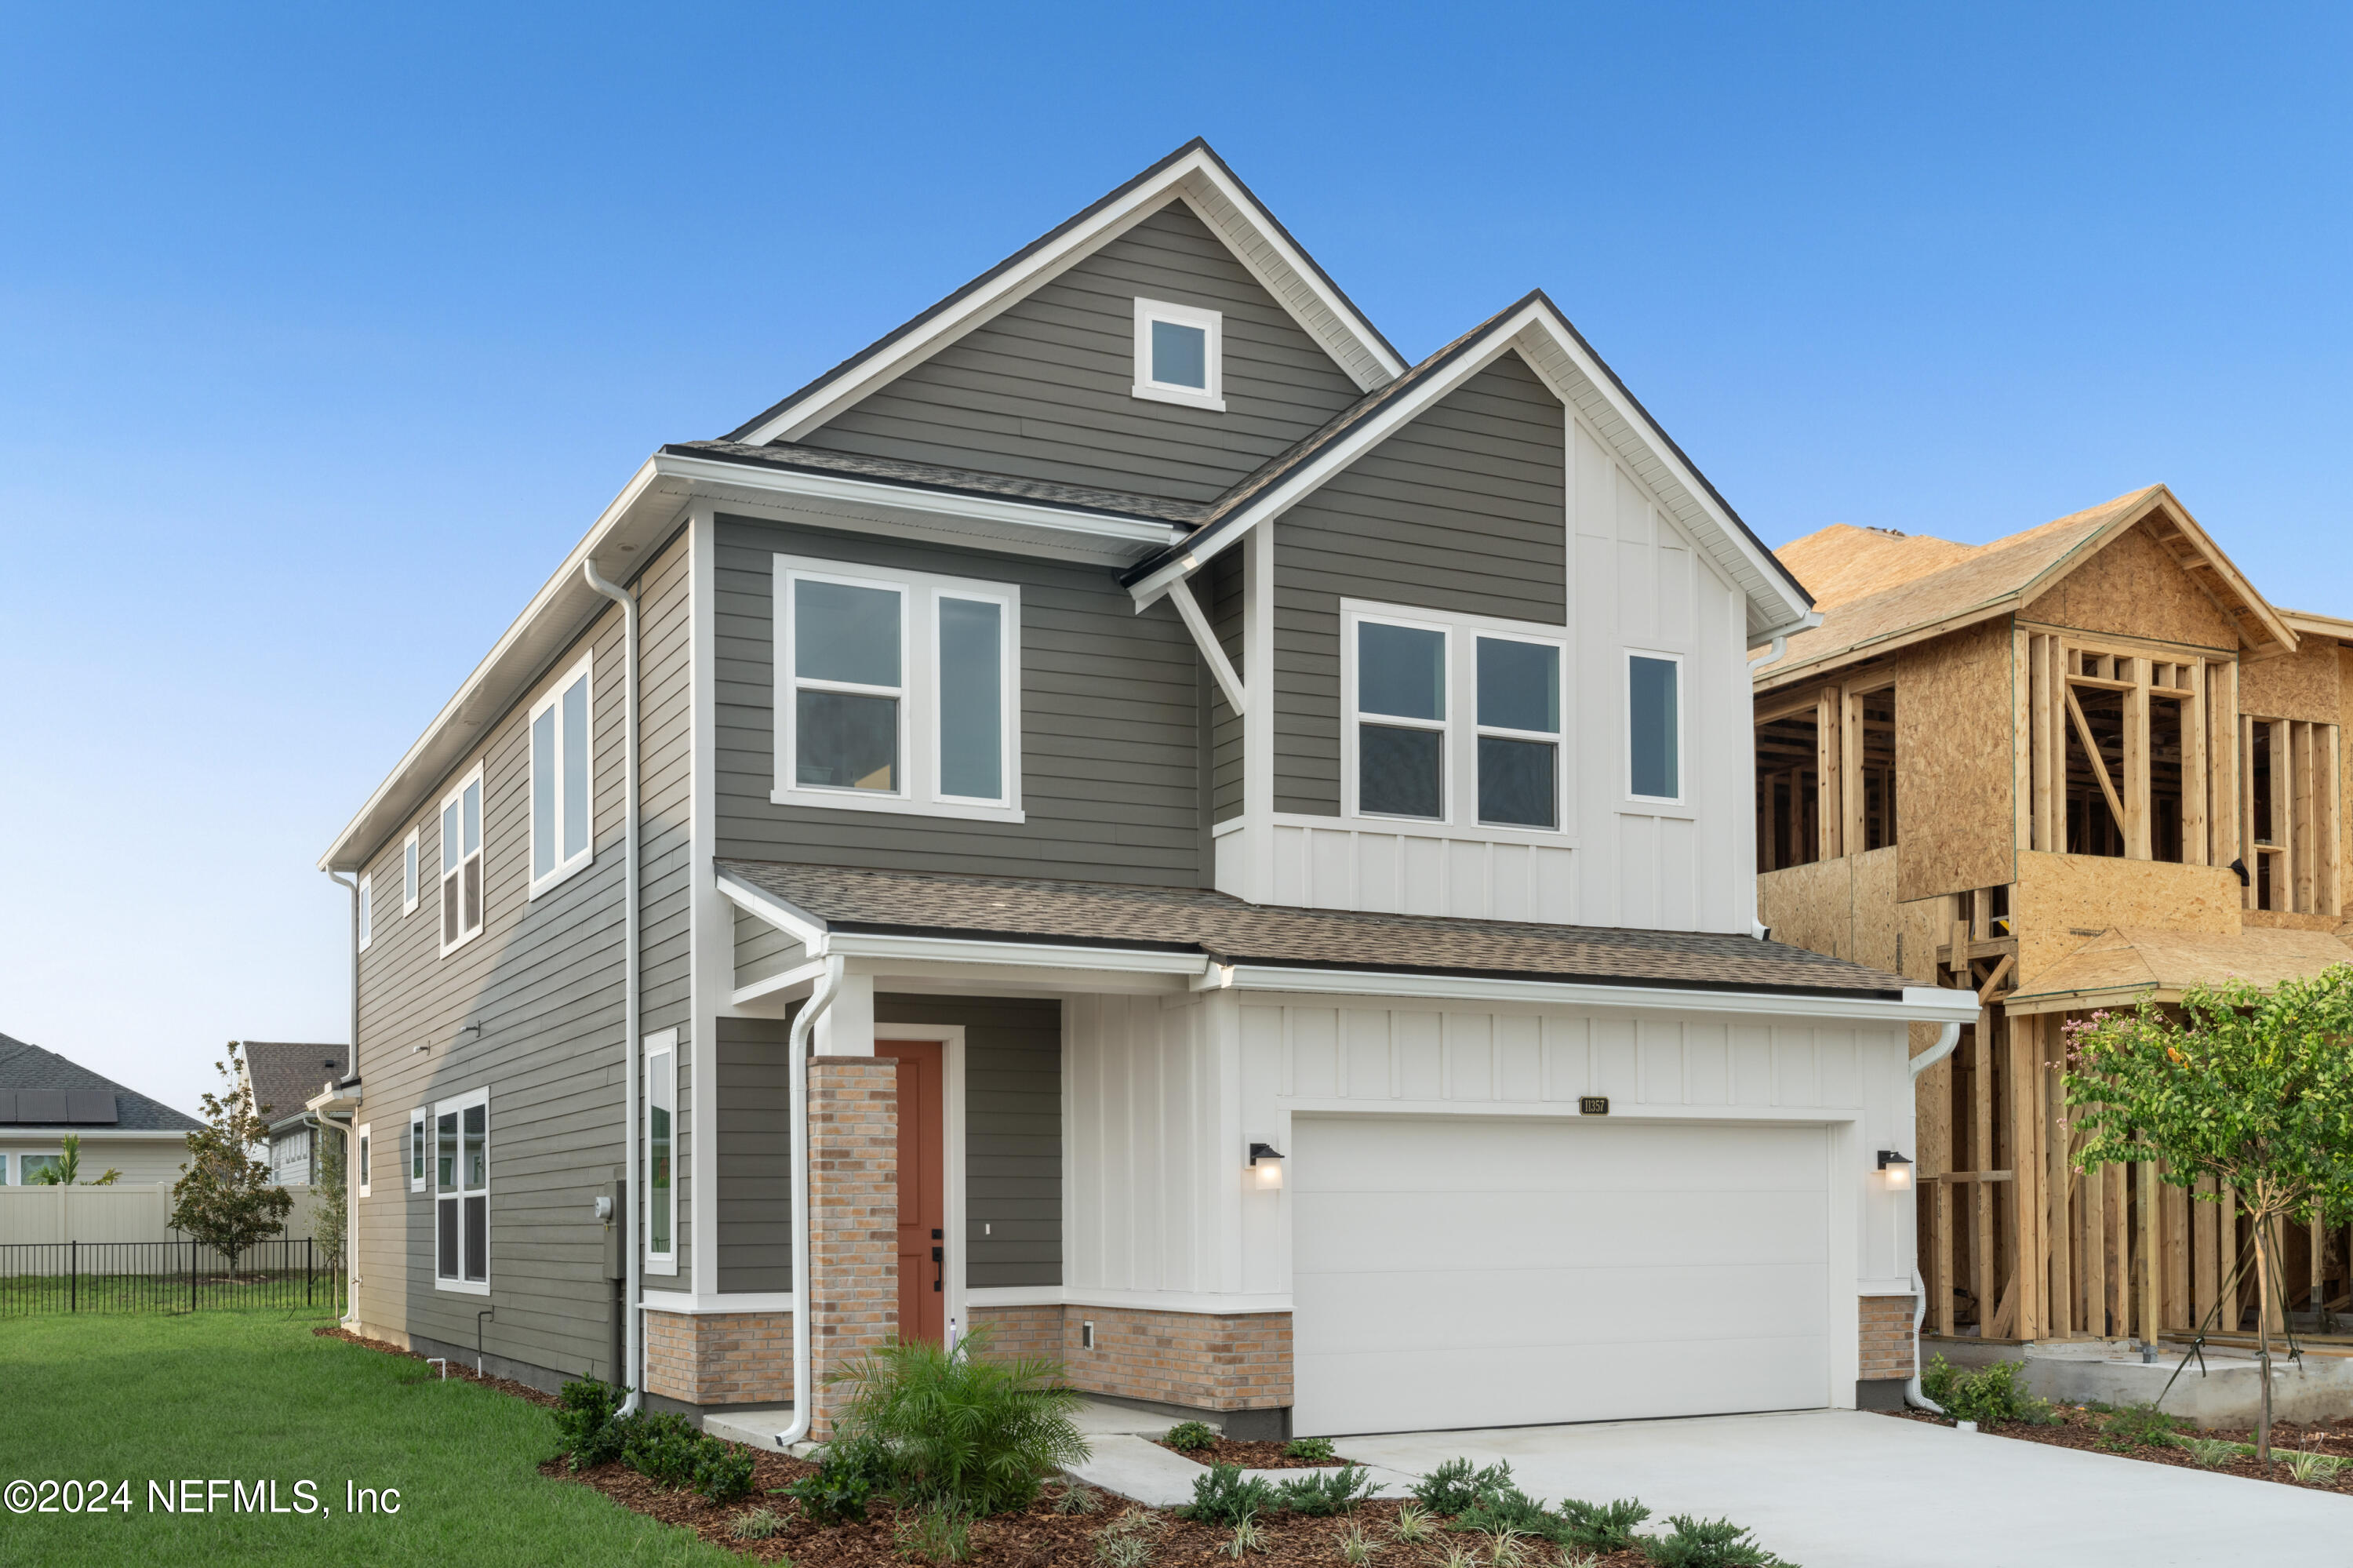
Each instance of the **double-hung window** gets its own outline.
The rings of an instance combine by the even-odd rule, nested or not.
[[[1222,319],[1219,312],[1139,298],[1134,301],[1135,371],[1133,393],[1137,397],[1222,411]]]
[[[442,802],[440,807],[441,873],[440,879],[441,950],[445,955],[480,934],[483,924],[483,780],[480,764]]]
[[[593,654],[582,657],[530,711],[531,857],[530,896],[534,897],[587,865],[593,858],[593,786],[590,775]]]
[[[420,864],[419,858],[419,831],[412,828],[405,839],[403,848],[403,916],[413,913],[418,906]]]
[[[359,1196],[364,1197],[372,1195],[372,1124],[363,1124],[355,1129],[355,1183]]]
[[[776,556],[776,782],[771,797],[776,803],[1019,821],[1018,689],[1019,599],[1017,586]]]
[[[435,1105],[433,1171],[435,1202],[436,1285],[438,1288],[488,1295],[488,1252],[487,1231],[489,1184],[487,1088]]]
[[[676,1273],[675,1221],[676,1192],[674,1177],[677,1031],[672,1028],[648,1036],[646,1042],[646,1266],[651,1272]]]
[[[1679,655],[1629,651],[1626,657],[1628,795],[1635,800],[1678,804],[1683,800],[1680,772],[1681,725],[1680,680],[1683,662]]]
[[[1567,794],[1563,683],[1567,643],[1556,630],[1521,623],[1351,603],[1343,606],[1344,686],[1350,709],[1344,747],[1351,815],[1540,832],[1562,832]]]
[[[413,1192],[425,1191],[427,1184],[428,1152],[428,1113],[421,1107],[412,1111],[408,1128],[406,1159],[409,1190]]]
[[[372,874],[363,873],[357,885],[357,946],[364,952],[372,943],[373,901]]]

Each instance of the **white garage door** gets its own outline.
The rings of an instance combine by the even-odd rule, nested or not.
[[[1398,1116],[1296,1118],[1293,1130],[1295,1430],[1311,1435],[1515,1425],[1816,1407],[1828,1404],[1826,1131],[1819,1126],[1751,1127]]]

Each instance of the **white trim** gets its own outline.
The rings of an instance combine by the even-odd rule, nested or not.
[[[933,806],[1018,810],[1017,761],[1020,742],[1018,716],[1019,607],[1018,590],[987,592],[942,587],[928,593],[932,656],[929,663],[931,722],[930,750],[933,775],[928,800]],[[997,753],[999,790],[995,797],[960,796],[947,793],[940,783],[944,770],[944,653],[941,632],[941,616],[945,601],[991,604],[997,611],[999,691]]]
[[[728,999],[729,1009],[737,1010],[780,996],[786,992],[805,993],[826,970],[828,960],[820,959],[794,967],[750,984],[731,990]]]
[[[632,1159],[632,1165],[645,1170],[646,1201],[639,1208],[645,1218],[645,1233],[639,1239],[642,1271],[651,1275],[675,1276],[678,1271],[678,1237],[677,1211],[681,1143],[678,1116],[678,1030],[674,1027],[647,1033],[640,1042],[640,1058],[645,1064],[646,1085],[643,1098],[643,1123],[638,1131],[643,1159]],[[670,1181],[667,1202],[670,1247],[658,1253],[653,1247],[652,1118],[657,1084],[657,1059],[665,1065],[659,1071],[666,1088],[670,1118]]]
[[[797,1310],[798,1298],[795,1292],[750,1292],[700,1295],[685,1290],[655,1289],[649,1287],[638,1303],[640,1309],[685,1316],[700,1316],[733,1313],[775,1312],[791,1313]]]
[[[732,903],[778,927],[812,950],[811,957],[821,957],[829,930],[821,920],[721,869],[714,873],[715,889]]]
[[[442,798],[435,812],[438,827],[440,865],[437,878],[437,934],[439,939],[439,955],[445,958],[479,937],[487,925],[488,884],[487,872],[487,806],[483,762],[479,758]],[[464,870],[469,860],[479,862],[477,920],[470,929],[464,926]],[[463,848],[464,795],[470,789],[475,792],[477,845],[470,852]],[[458,935],[451,940],[447,911],[448,885],[454,878],[459,889],[457,906]],[[459,854],[454,867],[450,862],[450,820],[454,809],[459,825]]]
[[[1442,620],[1422,619],[1412,611],[1354,609],[1344,600],[1341,630],[1342,674],[1342,792],[1344,815],[1350,820],[1385,823],[1395,821],[1443,824],[1451,821],[1455,800],[1452,735],[1454,653],[1452,628]],[[1440,718],[1433,720],[1385,714],[1367,715],[1360,706],[1358,648],[1362,626],[1368,624],[1433,633],[1440,639]],[[1360,727],[1367,723],[1388,727],[1436,732],[1440,738],[1439,770],[1439,811],[1433,818],[1366,812],[1360,803]]]
[[[1222,397],[1222,315],[1219,312],[1138,297],[1134,300],[1134,373],[1133,397],[1223,412],[1227,407]],[[1155,323],[1199,330],[1204,335],[1204,385],[1199,387],[1163,381],[1155,376],[1151,328]]]
[[[1643,808],[1669,807],[1683,808],[1690,806],[1688,733],[1686,658],[1681,653],[1630,645],[1621,649],[1619,702],[1620,719],[1619,740],[1623,760],[1619,773],[1624,804]],[[1678,793],[1669,797],[1638,794],[1633,788],[1633,765],[1631,692],[1631,662],[1637,658],[1672,663],[1675,669],[1674,694],[1675,719],[1675,779]]]
[[[411,826],[403,841],[403,916],[413,914],[421,901],[421,874],[420,829]]]
[[[1456,976],[1358,969],[1315,969],[1251,965],[1214,966],[1193,989],[1433,998],[1661,1012],[1725,1013],[1852,1021],[1878,1020],[1915,1022],[1975,1022],[1979,1009],[1974,991],[1905,986],[1901,1001],[1765,992],[1699,991],[1667,987]]]
[[[550,684],[545,694],[527,710],[524,730],[526,789],[525,813],[529,878],[527,899],[534,899],[592,864],[595,857],[596,691],[594,676],[595,652],[590,649]],[[587,729],[586,800],[582,805],[586,831],[583,848],[569,858],[561,857],[565,820],[572,803],[565,796],[563,755],[568,736],[562,703],[573,686],[585,683],[584,714]],[[538,814],[540,780],[536,755],[536,726],[543,714],[552,715],[552,818],[556,841],[550,870],[539,873]]]
[[[773,555],[775,758],[770,800],[774,804],[1017,822],[1025,821],[1020,795],[1020,601],[1018,586],[779,554]],[[1002,613],[1000,786],[1005,793],[994,803],[939,794],[937,606],[942,597],[997,603]],[[899,601],[900,681],[894,687],[865,686],[799,675],[795,660],[796,583],[806,579],[896,594]],[[894,788],[889,791],[801,785],[797,782],[797,694],[804,688],[891,698],[897,704],[899,750]]]
[[[1105,969],[1164,974],[1199,975],[1208,960],[1198,952],[1087,947],[981,939],[863,933],[831,933],[826,951],[835,957],[1018,965],[1056,969]]]
[[[1246,686],[1239,676],[1191,590],[1188,579],[1179,579],[1170,584],[1167,595],[1209,667],[1229,705],[1237,716],[1248,717],[1249,703]]]
[[[436,1213],[433,1234],[433,1284],[435,1290],[488,1297],[491,1272],[488,1238],[492,1147],[488,1112],[490,1094],[486,1086],[436,1102],[432,1107],[435,1149],[427,1180]],[[483,1184],[478,1189],[465,1185],[463,1112],[479,1107],[484,1111]],[[465,1280],[466,1234],[464,1221],[466,1200],[478,1195],[483,1200],[483,1237],[484,1277],[480,1280]],[[439,1273],[440,1204],[454,1201],[459,1217],[456,1277],[444,1277]],[[457,1116],[457,1144],[452,1155],[453,1183],[446,1198],[438,1182],[439,1122],[442,1116]]]
[[[1120,1290],[1071,1287],[1002,1287],[968,1289],[965,1298],[970,1308],[1057,1305],[1196,1313],[1206,1316],[1235,1316],[1293,1311],[1293,1297],[1287,1292],[1255,1295],[1228,1292]]]
[[[373,901],[372,873],[363,873],[357,882],[358,923],[357,949],[364,952],[373,944]]]
[[[407,1189],[411,1193],[427,1192],[431,1172],[430,1143],[432,1118],[427,1107],[417,1107],[410,1112]]]
[[[353,1129],[353,1163],[356,1167],[356,1179],[353,1184],[358,1196],[364,1198],[372,1195],[372,1160],[373,1157],[372,1123],[362,1123]]]

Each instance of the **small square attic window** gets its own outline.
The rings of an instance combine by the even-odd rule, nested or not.
[[[1221,315],[1217,312],[1138,298],[1134,302],[1135,365],[1134,397],[1222,411]]]

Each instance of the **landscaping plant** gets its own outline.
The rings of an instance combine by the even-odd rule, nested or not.
[[[1211,1448],[1218,1440],[1218,1432],[1206,1424],[1197,1421],[1187,1421],[1174,1425],[1164,1435],[1163,1443],[1172,1449],[1187,1452]]]
[[[1669,1518],[1670,1534],[1641,1539],[1641,1551],[1657,1568],[1797,1568],[1756,1544],[1749,1531],[1722,1520],[1704,1521],[1676,1514]]]
[[[765,1540],[774,1537],[783,1527],[783,1520],[770,1509],[763,1507],[738,1516],[729,1524],[730,1534],[737,1540]]]
[[[2042,1425],[2056,1425],[2060,1418],[2050,1403],[2028,1393],[2019,1382],[2025,1370],[2024,1362],[2000,1361],[1967,1373],[1954,1368],[1938,1353],[1922,1375],[1923,1392],[1955,1421],[1972,1421],[1982,1426],[2009,1423]]]
[[[2159,1179],[2211,1202],[2229,1188],[2249,1215],[2255,1250],[2261,1412],[2256,1436],[2257,1457],[2268,1465],[2272,1421],[2271,1323],[2283,1306],[2277,1231],[2284,1223],[2341,1224],[2353,1213],[2353,965],[2339,965],[2311,978],[2282,980],[2266,994],[2242,982],[2192,989],[2170,1010],[2145,1001],[2133,1013],[2097,1012],[2067,1027],[2066,1102],[2085,1139],[2073,1160],[2086,1172],[2108,1163],[2155,1161]]]
[[[1275,1489],[1278,1508],[1309,1517],[1325,1517],[1351,1510],[1372,1495],[1377,1488],[1365,1467],[1351,1465],[1331,1473],[1316,1474],[1282,1481]]]
[[[1390,1529],[1395,1540],[1407,1544],[1419,1544],[1430,1539],[1437,1532],[1432,1514],[1423,1507],[1411,1503],[1401,1505]]]
[[[923,1561],[941,1568],[964,1561],[971,1555],[970,1529],[973,1516],[962,1504],[948,1499],[934,1497],[901,1520],[895,1533],[895,1544],[902,1556]]]
[[[2100,1446],[2114,1452],[2128,1452],[2137,1447],[2162,1447],[2187,1425],[2183,1419],[2165,1414],[2152,1404],[2142,1403],[2121,1407],[2106,1412],[2096,1424],[2101,1433]]]
[[[560,1448],[572,1472],[619,1458],[623,1435],[615,1428],[615,1415],[625,1392],[596,1380],[569,1381],[563,1385],[555,1418]]]
[[[1330,1439],[1320,1437],[1304,1437],[1293,1440],[1284,1446],[1283,1453],[1286,1457],[1320,1464],[1331,1462],[1335,1457],[1333,1444]]]
[[[61,1140],[61,1154],[58,1163],[43,1168],[27,1179],[27,1184],[66,1186],[84,1185],[105,1186],[115,1184],[122,1173],[117,1169],[110,1168],[103,1174],[88,1181],[81,1181],[79,1177],[80,1140],[78,1135],[66,1134]]]
[[[1085,1460],[1090,1449],[1071,1420],[1084,1397],[1064,1383],[1061,1363],[1036,1357],[995,1361],[985,1356],[989,1334],[985,1327],[968,1333],[952,1349],[924,1340],[888,1341],[828,1379],[848,1388],[849,1397],[836,1422],[843,1435],[876,1444],[889,1457],[894,1492],[906,1502],[956,1502],[976,1515],[1018,1510],[1035,1499],[1044,1478]]]
[[[2331,1483],[2347,1461],[2343,1457],[2306,1451],[2290,1450],[2284,1457],[2293,1479],[2300,1483]]]
[[[1412,1497],[1433,1513],[1451,1516],[1459,1514],[1475,1504],[1482,1493],[1515,1490],[1508,1461],[1477,1469],[1467,1457],[1460,1457],[1442,1463],[1422,1477],[1412,1489]]]
[[[1208,1473],[1196,1478],[1192,1501],[1176,1510],[1180,1517],[1202,1523],[1228,1526],[1274,1510],[1276,1503],[1275,1489],[1263,1478],[1245,1476],[1240,1467],[1222,1464],[1212,1467]]]
[[[1558,1542],[1567,1539],[1566,1520],[1544,1509],[1540,1501],[1527,1497],[1515,1487],[1507,1486],[1482,1492],[1470,1507],[1458,1513],[1450,1528],[1459,1531],[1539,1538]]]
[[[1366,1532],[1361,1520],[1353,1521],[1341,1537],[1338,1545],[1342,1558],[1352,1568],[1364,1568],[1379,1547]]]
[[[2188,1453],[2194,1462],[2202,1467],[2212,1468],[2252,1450],[2245,1446],[2229,1440],[2206,1438],[2181,1434],[2173,1440]]]
[[[1246,1515],[1234,1521],[1229,1541],[1219,1550],[1238,1563],[1247,1551],[1265,1552],[1268,1542],[1267,1534],[1254,1515]]]
[[[1564,1525],[1561,1542],[1598,1552],[1615,1552],[1628,1549],[1637,1544],[1636,1528],[1650,1518],[1651,1510],[1636,1499],[1624,1499],[1599,1505],[1565,1498],[1556,1510]]]
[[[1071,1481],[1056,1500],[1055,1509],[1058,1513],[1068,1515],[1087,1515],[1098,1512],[1103,1507],[1101,1494],[1082,1483]]]
[[[871,1440],[838,1437],[824,1447],[816,1470],[775,1491],[791,1497],[805,1517],[820,1525],[865,1520],[868,1503],[876,1496],[889,1492],[892,1478],[889,1457],[879,1444]]]
[[[1134,1533],[1117,1534],[1107,1531],[1098,1536],[1094,1549],[1095,1559],[1106,1568],[1140,1568],[1149,1560],[1151,1549],[1148,1541]]]
[[[268,1140],[268,1125],[257,1112],[238,1070],[239,1045],[230,1041],[227,1059],[215,1065],[226,1082],[226,1093],[201,1096],[206,1127],[187,1136],[189,1160],[172,1189],[171,1226],[226,1256],[233,1277],[238,1256],[266,1237],[279,1234],[294,1200],[272,1181],[269,1166],[249,1152]]]

